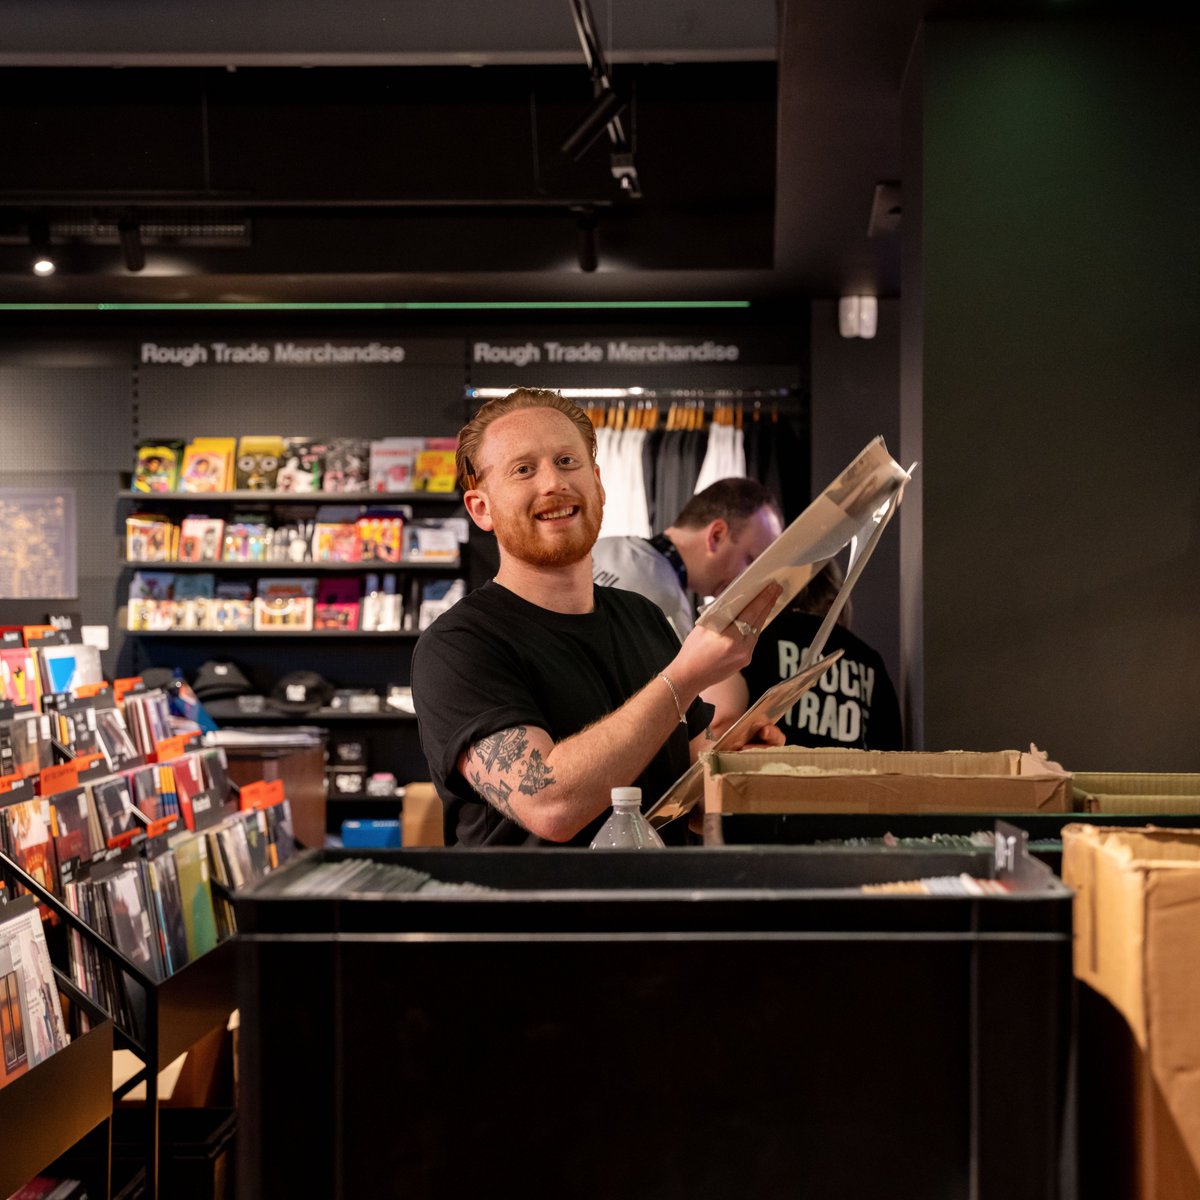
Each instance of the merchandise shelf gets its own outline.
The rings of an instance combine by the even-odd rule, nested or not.
[[[403,560],[396,562],[373,560],[350,562],[218,562],[142,561],[125,559],[120,562],[123,568],[171,572],[179,571],[249,573],[271,572],[298,575],[330,572],[334,573],[439,572],[451,572],[461,570],[461,559],[450,561],[425,561]]]
[[[302,506],[317,504],[364,504],[382,506],[391,504],[432,502],[450,504],[462,503],[461,493],[420,492],[388,493],[356,492],[306,492],[247,490],[202,493],[178,492],[151,493],[122,488],[117,494],[120,499],[140,501],[149,504],[162,503],[196,505],[208,502],[227,502],[232,501],[284,503]]]

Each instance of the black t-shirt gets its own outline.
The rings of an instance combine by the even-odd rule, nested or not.
[[[896,693],[880,654],[851,632],[837,624],[830,634],[823,653],[841,649],[844,655],[777,723],[790,745],[885,750],[902,750],[902,727]],[[801,655],[816,634],[823,619],[817,616],[788,610],[780,614],[761,635],[750,665],[743,670],[753,702],[768,688],[797,673]]]
[[[614,587],[595,587],[593,612],[563,615],[532,604],[491,580],[458,602],[420,636],[412,661],[412,686],[422,745],[436,790],[443,801],[447,845],[551,845],[507,819],[480,797],[456,769],[459,755],[478,739],[514,726],[538,727],[558,742],[614,711],[666,667],[678,652],[679,641],[660,610],[642,596]],[[713,709],[699,700],[688,711],[688,729],[679,725],[634,785],[641,788],[646,809],[689,767],[689,740],[705,729]],[[588,845],[608,814],[604,813],[573,839],[571,845]]]

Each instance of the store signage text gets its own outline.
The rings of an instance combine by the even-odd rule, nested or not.
[[[707,363],[736,362],[740,354],[740,346],[707,340],[695,342],[651,339],[611,339],[571,342],[548,340],[513,343],[475,341],[472,347],[472,361],[478,364],[501,364],[520,367],[536,364],[593,364],[668,365],[683,363]]]
[[[363,343],[288,341],[234,342],[215,341],[180,344],[141,343],[139,359],[143,365],[165,365],[187,367],[199,365],[274,365],[307,366],[395,364],[405,362],[406,350],[402,345],[374,341]]]

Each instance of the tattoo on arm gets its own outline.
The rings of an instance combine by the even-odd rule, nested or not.
[[[490,770],[495,767],[507,772],[525,752],[528,742],[525,727],[514,727],[481,739],[472,747],[471,754],[481,763],[484,770]]]
[[[552,767],[543,758],[536,748],[530,751],[518,789],[522,793],[532,796],[554,782]]]
[[[470,777],[471,784],[478,793],[482,797],[508,819],[525,828],[508,799],[511,794],[512,788],[502,780],[496,786],[483,779],[479,772],[474,772]]]

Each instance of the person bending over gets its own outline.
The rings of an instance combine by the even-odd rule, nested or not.
[[[727,477],[694,494],[669,527],[651,539],[626,536],[599,538],[592,552],[593,581],[604,586],[616,586],[637,592],[656,602],[682,640],[694,626],[696,617],[694,597],[715,597],[771,544],[782,530],[782,512],[778,501],[766,486],[746,477]],[[714,706],[713,728],[724,729],[745,710],[737,707],[742,691],[735,676],[706,688],[702,698]]]

